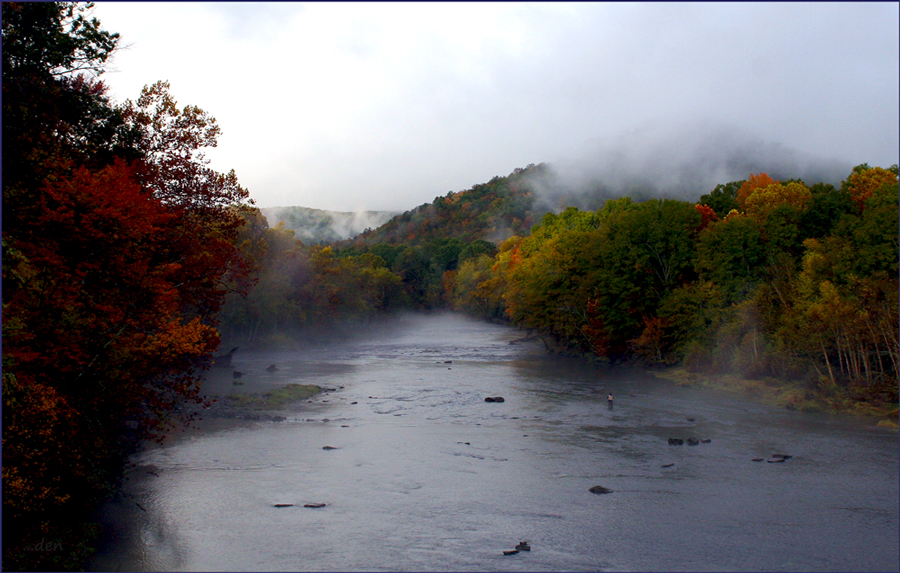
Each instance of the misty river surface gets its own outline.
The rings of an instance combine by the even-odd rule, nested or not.
[[[636,370],[602,368],[580,360],[548,355],[540,341],[522,341],[523,332],[454,315],[413,316],[400,318],[392,329],[374,329],[352,342],[317,345],[298,351],[236,352],[233,368],[244,372],[245,386],[232,386],[231,369],[210,371],[209,393],[262,392],[290,383],[314,384],[337,389],[288,407],[281,422],[213,420],[136,456],[122,495],[103,509],[107,540],[92,562],[97,571],[898,571],[898,434],[862,419],[775,409],[712,391],[677,387]],[[711,439],[696,446],[668,444],[668,437]],[[753,462],[775,453],[794,456],[782,463]],[[503,555],[522,540],[530,541],[532,551]],[[614,490],[597,496],[588,490],[598,484]],[[606,393],[615,394],[615,409],[607,409]],[[495,395],[506,398],[501,404],[483,401]],[[325,503],[325,508],[305,508],[306,503]]]

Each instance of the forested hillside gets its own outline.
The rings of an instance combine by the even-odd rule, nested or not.
[[[467,242],[478,239],[485,239],[498,242],[513,234],[526,232],[534,222],[534,192],[528,181],[541,175],[546,168],[544,165],[530,165],[523,169],[517,169],[507,177],[496,176],[487,183],[475,185],[471,189],[436,197],[432,203],[426,203],[395,217],[380,227],[363,233],[353,241],[357,244],[401,244],[415,246],[433,241],[452,238]]]

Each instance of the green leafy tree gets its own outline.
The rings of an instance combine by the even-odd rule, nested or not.
[[[713,191],[700,197],[700,204],[707,205],[715,211],[719,218],[723,218],[732,210],[738,209],[738,204],[736,199],[738,191],[746,181],[742,180],[717,185]]]
[[[766,258],[765,246],[762,240],[762,231],[757,221],[744,215],[733,214],[712,225],[700,233],[697,244],[697,270],[701,279],[710,281],[721,289],[726,301],[733,302],[744,299],[755,287],[761,277]]]

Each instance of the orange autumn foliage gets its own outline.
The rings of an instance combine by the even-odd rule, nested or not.
[[[740,209],[745,209],[745,204],[748,197],[755,191],[776,183],[778,182],[765,173],[758,174],[751,174],[736,193],[735,199]]]

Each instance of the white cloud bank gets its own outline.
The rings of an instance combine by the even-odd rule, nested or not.
[[[105,29],[120,33],[127,48],[118,54],[106,79],[116,99],[136,98],[143,85],[167,78],[180,105],[197,104],[217,118],[224,131],[218,148],[208,154],[219,171],[233,168],[260,206],[295,205],[340,211],[406,209],[536,162],[573,163],[594,155],[612,141],[645,143],[629,134],[646,131],[670,134],[657,140],[680,146],[667,155],[674,158],[691,147],[677,144],[680,126],[709,126],[710,131],[727,131],[810,162],[887,165],[898,162],[900,59],[897,3],[220,3],[97,2],[95,13]],[[644,164],[660,151],[643,147],[627,149],[630,164]],[[618,167],[608,157],[595,163],[608,171]],[[684,166],[699,160],[685,156]]]

